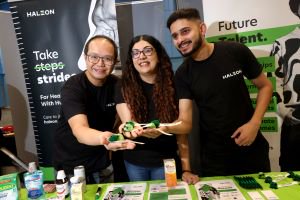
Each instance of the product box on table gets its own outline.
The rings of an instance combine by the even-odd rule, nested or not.
[[[18,175],[17,173],[11,173],[13,174],[9,174],[1,176],[0,177],[0,200],[18,200],[19,198],[20,184],[19,180]]]

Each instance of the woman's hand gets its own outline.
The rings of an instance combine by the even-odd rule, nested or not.
[[[119,132],[122,133],[123,133],[123,135],[127,138],[131,139],[135,139],[137,137],[142,136],[143,132],[143,128],[137,123],[135,123],[133,129],[130,131],[124,131],[124,126],[125,128],[126,123],[124,123],[120,125],[119,128]]]

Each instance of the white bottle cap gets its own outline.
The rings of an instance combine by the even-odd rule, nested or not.
[[[83,177],[85,180],[85,171],[84,166],[80,165],[82,166],[76,166],[74,169],[74,176]]]
[[[66,174],[65,174],[64,170],[59,170],[57,173],[57,179],[62,179],[66,178]]]
[[[80,177],[74,176],[70,178],[70,180],[71,184],[80,183]]]
[[[30,162],[28,166],[28,171],[31,173],[35,171],[37,171],[37,167],[35,162]]]

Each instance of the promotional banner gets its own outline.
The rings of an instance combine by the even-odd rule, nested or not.
[[[121,62],[116,67],[115,74],[120,74],[121,65],[126,59],[128,45],[132,37],[139,34],[148,34],[153,35],[160,39],[162,38],[161,25],[156,22],[161,22],[163,18],[162,0],[133,1],[121,0],[90,0],[86,1],[78,0],[69,1],[65,0],[28,0],[24,1],[10,2],[10,7],[16,32],[23,68],[33,123],[35,139],[40,166],[52,166],[52,158],[53,136],[59,116],[60,106],[60,90],[62,86],[69,77],[86,69],[83,57],[83,47],[89,38],[97,34],[102,34],[112,38],[117,44],[119,48],[120,58]],[[138,17],[142,15],[148,19],[147,23],[143,23]],[[120,36],[118,29],[125,30]]]
[[[86,41],[95,34],[104,34],[114,39],[118,38],[116,20],[115,1],[110,1],[106,4],[99,4],[100,0],[91,0],[87,1],[77,0],[70,1],[64,0],[53,0],[49,1],[31,0],[10,3],[12,15],[17,37],[23,68],[31,112],[39,162],[40,166],[52,166],[52,154],[53,136],[59,116],[61,102],[60,89],[67,79],[85,69],[84,63],[81,63],[83,47]],[[112,16],[110,23],[102,19],[103,10],[109,11],[110,8],[110,17]],[[95,24],[100,21],[101,23]]]
[[[252,1],[226,0],[228,1],[207,0],[203,0],[204,20],[208,29],[206,36],[209,42],[226,41],[236,41],[245,44],[250,48],[257,58],[273,85],[274,91],[274,95],[262,122],[261,130],[269,141],[271,153],[270,158],[274,165],[278,165],[279,145],[279,136],[282,119],[278,110],[280,104],[279,103],[280,89],[282,92],[282,82],[278,82],[278,77],[275,76],[278,66],[280,62],[272,50],[276,40],[294,31],[299,24],[299,18],[294,14],[289,5],[289,0],[266,0],[260,1],[256,0]],[[250,81],[245,80],[252,99],[253,105],[255,108],[257,89]],[[293,103],[298,102],[295,99]]]

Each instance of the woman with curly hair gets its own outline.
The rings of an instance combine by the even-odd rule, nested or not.
[[[116,95],[117,111],[123,123],[131,120],[140,123],[146,123],[156,119],[163,123],[169,123],[175,121],[178,117],[178,102],[176,98],[171,61],[164,48],[158,40],[151,36],[147,35],[141,35],[133,38],[129,46],[126,64],[123,69],[121,84]],[[125,136],[132,138],[137,138],[134,140],[145,143],[142,145],[137,145],[134,150],[124,151],[125,165],[130,181],[161,180],[165,178],[164,174],[163,159],[174,158],[177,164],[177,171],[180,175],[181,169],[180,160],[177,151],[177,143],[178,141],[180,153],[184,157],[184,169],[190,170],[188,155],[187,134],[177,135],[177,141],[175,135],[170,136],[162,134],[153,134],[153,132],[148,132],[139,127],[134,130],[130,133],[126,132]],[[121,131],[124,124],[119,127]]]

